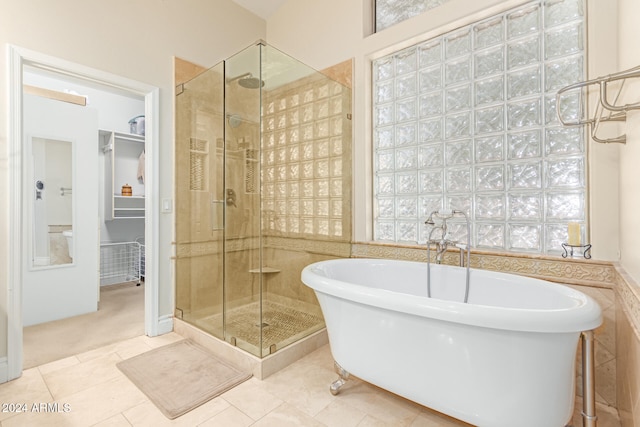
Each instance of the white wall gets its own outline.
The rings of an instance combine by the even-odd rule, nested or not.
[[[640,283],[640,246],[638,242],[640,235],[640,188],[639,184],[640,180],[639,168],[640,162],[640,111],[633,111],[628,114],[626,126],[627,142],[620,150],[620,195],[621,263],[624,268],[632,277],[636,283]],[[640,15],[640,3],[636,0],[619,0],[619,29],[618,34],[619,70],[640,66],[640,50],[638,46],[638,19]],[[625,103],[640,102],[640,85],[637,81],[634,85],[630,85],[625,94]]]
[[[522,0],[452,0],[437,8],[372,35],[367,35],[368,19],[366,10],[371,0],[327,0],[320,2],[309,0],[288,0],[267,22],[267,42],[317,69],[321,69],[350,58],[354,58],[354,190],[354,228],[356,241],[370,240],[372,223],[370,171],[371,123],[370,76],[371,60],[453,29],[476,21],[527,2]],[[589,175],[590,195],[589,211],[591,230],[592,253],[594,258],[605,260],[617,260],[621,233],[628,241],[622,256],[640,255],[640,247],[635,249],[629,241],[638,235],[640,225],[619,231],[618,210],[632,188],[624,190],[619,199],[618,182],[619,146],[590,143]],[[616,54],[617,14],[616,1],[588,0],[589,18],[588,60],[590,77],[618,71]],[[625,14],[629,27],[637,24],[638,10],[630,10]],[[627,49],[638,51],[634,37],[626,36]],[[621,0],[627,9],[639,7],[637,0]],[[640,207],[640,196],[635,196],[635,210],[624,209],[635,213]],[[629,166],[638,158],[639,153],[630,157]],[[628,142],[625,152],[631,154]],[[633,229],[636,234],[626,234]]]
[[[130,129],[128,121],[134,117],[144,114],[145,105],[143,96],[128,95],[105,91],[105,90],[69,80],[64,80],[60,75],[43,75],[26,68],[23,83],[26,84],[62,92],[72,91],[73,93],[87,97],[87,107],[98,109],[98,125],[100,129],[110,130],[128,133]]]
[[[139,115],[144,114],[145,106],[143,97],[130,94],[122,94],[109,91],[79,82],[67,79],[59,75],[44,74],[38,70],[26,69],[23,82],[29,85],[40,87],[61,92],[70,92],[87,97],[87,107],[96,109],[98,113],[98,129],[127,133],[131,130],[128,121]],[[105,185],[104,160],[105,152],[99,151],[99,181],[96,185],[96,191],[100,191],[100,203],[99,212],[101,220],[100,242],[112,242],[133,241],[139,237],[144,237],[144,219],[104,221],[104,191]]]
[[[8,177],[9,172],[7,131],[8,127],[7,94],[8,80],[6,46],[11,44],[152,85],[160,88],[160,171],[159,198],[173,198],[174,131],[173,118],[174,93],[173,80],[173,57],[177,56],[203,66],[211,66],[260,39],[266,39],[266,23],[229,0],[113,0],[107,1],[85,0],[0,0],[0,42],[3,52],[0,56],[0,96],[0,191],[4,200],[0,205],[0,332],[0,358],[6,354],[6,300],[8,284],[7,268],[9,225],[8,220],[9,204]],[[173,308],[173,275],[171,266],[173,215],[163,214],[160,218],[159,296],[160,300],[159,315],[171,315]]]

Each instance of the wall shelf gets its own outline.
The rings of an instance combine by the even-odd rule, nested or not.
[[[261,274],[277,273],[281,271],[282,270],[270,267],[268,267],[264,266],[266,267],[251,269],[248,271],[251,273],[258,274],[263,273]]]
[[[105,197],[104,205],[105,213],[105,220],[141,218],[145,217],[145,209],[144,184],[138,180],[137,175],[139,158],[144,149],[145,137],[141,135],[130,134],[105,130],[100,130],[99,135],[102,148],[105,154],[105,169],[104,173]],[[123,196],[120,192],[123,185],[131,185],[133,196]]]

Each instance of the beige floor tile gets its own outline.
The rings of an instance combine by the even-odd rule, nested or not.
[[[339,397],[335,397],[333,401],[317,414],[314,418],[329,427],[353,427],[358,425],[365,417],[366,413],[350,405],[341,402]]]
[[[426,410],[419,414],[416,418],[410,425],[412,427],[473,427],[472,425],[459,420],[454,419],[443,414],[438,413],[434,411]]]
[[[83,362],[117,353],[122,359],[136,355],[152,349],[146,342],[143,336],[139,336],[134,338],[128,339],[79,354],[77,357]],[[121,357],[124,355],[128,357]]]
[[[366,415],[362,420],[361,422],[357,424],[357,427],[394,427],[397,425],[391,422],[386,422],[378,419],[370,415]],[[407,424],[403,424],[401,425],[405,425]]]
[[[120,413],[108,419],[98,423],[92,427],[131,427],[131,425],[124,416]]]
[[[43,376],[44,379],[54,399],[58,400],[78,392],[119,377],[124,377],[115,365],[122,359],[116,354],[110,354],[105,356],[100,357],[72,366],[56,370]]]
[[[284,403],[275,409],[252,425],[256,427],[298,427],[302,426],[309,427],[324,427],[324,425],[288,403]]]
[[[255,420],[259,420],[271,411],[282,404],[283,400],[268,392],[266,388],[261,381],[254,378],[250,379],[223,394],[222,397],[231,404],[250,417]]]
[[[68,418],[67,414],[61,413],[51,413],[43,412],[41,413],[32,412],[28,413],[20,414],[7,420],[2,421],[2,427],[80,427],[89,426],[89,424],[74,424],[74,421]]]
[[[334,368],[334,360],[330,350],[330,346],[327,344],[312,352],[301,359],[297,363],[311,364],[327,368],[333,370]]]
[[[76,356],[72,356],[45,364],[36,368],[40,371],[41,375],[49,374],[59,369],[66,368],[77,365],[81,362]]]
[[[116,352],[119,357],[123,360],[139,355],[153,349],[153,348],[148,345],[146,341],[140,337],[135,340],[130,342],[129,345],[118,348]]]
[[[143,426],[147,425],[160,426],[161,424],[169,421],[158,409],[153,403],[148,400],[127,410],[122,413],[124,416],[132,426]]]
[[[214,417],[232,406],[222,398],[215,398],[187,413],[173,420],[168,419],[152,402],[148,401],[134,407],[125,411],[124,415],[133,427],[142,427],[146,426],[153,427],[173,426],[190,427],[196,426]]]
[[[254,420],[249,417],[233,406],[229,406],[228,408],[203,423],[198,425],[198,427],[247,427],[253,424]]]
[[[145,396],[127,380],[122,377],[98,385],[69,396],[57,401],[59,412],[31,412],[2,422],[3,427],[45,426],[64,427],[88,427],[111,419],[130,407],[138,404],[145,400]]]
[[[341,390],[337,397],[341,399],[343,403],[348,404],[384,423],[393,424],[397,426],[404,426],[409,425],[417,416],[421,411],[421,406],[371,385],[363,381],[353,384],[349,381]]]
[[[97,385],[62,399],[60,401],[69,405],[71,409],[68,414],[68,420],[72,421],[72,425],[85,426],[91,426],[95,424],[106,420],[146,401],[146,396],[139,390],[125,377],[122,376]]]
[[[8,408],[11,412],[0,412],[0,421],[6,420],[17,416],[17,411],[21,411],[26,406],[28,411],[34,403],[36,404],[53,401],[53,398],[42,376],[37,368],[24,370],[21,377],[6,383],[0,385],[0,402],[4,404],[13,404],[13,406]]]
[[[333,371],[304,361],[300,361],[280,371],[264,380],[263,382],[267,390],[279,398],[291,404],[306,413],[307,415],[314,416],[331,403],[334,399],[329,390],[329,385],[338,377]]]

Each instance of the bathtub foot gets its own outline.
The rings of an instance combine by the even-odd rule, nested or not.
[[[345,370],[336,362],[334,360],[334,367],[340,378],[333,382],[330,386],[330,390],[331,394],[335,396],[339,393],[340,388],[346,383],[349,378],[350,374]]]

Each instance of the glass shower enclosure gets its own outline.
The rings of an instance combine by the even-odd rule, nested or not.
[[[209,334],[262,358],[324,328],[324,322],[315,295],[300,280],[301,269],[310,263],[326,259],[349,256],[351,229],[350,207],[351,179],[351,89],[262,42],[258,42],[179,86],[176,98],[176,216],[175,232],[176,316]]]

